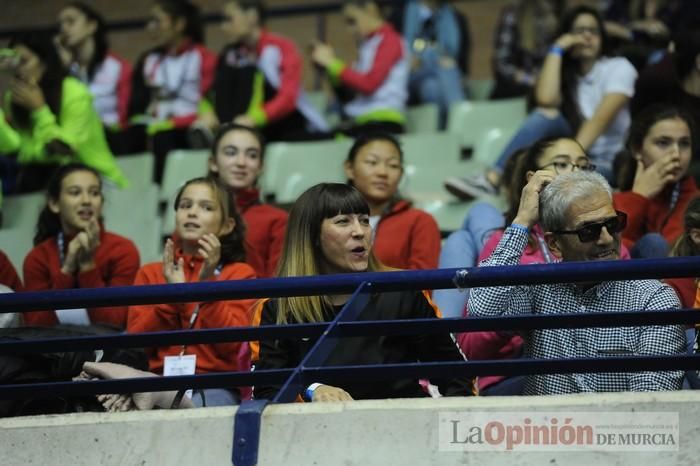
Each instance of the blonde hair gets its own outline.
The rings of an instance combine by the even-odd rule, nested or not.
[[[281,259],[278,268],[277,277],[294,277],[319,275],[323,273],[320,266],[323,256],[320,245],[320,233],[323,220],[341,214],[362,214],[369,215],[369,208],[363,197],[354,187],[339,183],[321,183],[309,189],[299,197],[290,211]],[[299,296],[301,297],[278,298],[277,324],[317,322],[324,321],[324,313],[332,307],[328,296]],[[383,266],[370,251],[368,271],[376,271],[383,270]]]

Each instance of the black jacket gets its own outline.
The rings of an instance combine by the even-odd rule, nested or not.
[[[449,333],[415,335],[343,338],[329,357],[326,365],[361,365],[440,361],[461,361],[466,359]],[[424,293],[419,291],[402,291],[373,294],[357,320],[380,320],[438,318],[437,311]],[[252,343],[253,363],[256,370],[296,367],[314,344],[316,339],[312,338],[307,341],[292,339],[266,340]],[[355,399],[409,398],[427,396],[417,379],[406,378],[389,381],[360,380],[339,385]],[[447,396],[467,396],[475,394],[474,380],[468,377],[455,376],[430,380]],[[254,325],[274,325],[277,321],[278,300],[267,300],[260,303],[255,313]],[[273,399],[280,386],[254,386],[254,398],[259,399]],[[326,320],[332,320],[340,308],[327,312]]]

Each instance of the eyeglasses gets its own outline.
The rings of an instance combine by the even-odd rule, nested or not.
[[[592,35],[596,36],[600,35],[600,29],[596,27],[591,27],[579,26],[581,27],[576,27],[571,29],[571,33],[576,34],[583,34],[587,32],[591,34]]]
[[[555,161],[538,168],[539,169],[544,169],[552,166],[557,174],[565,173],[574,171],[576,169],[583,171],[595,171],[596,165],[594,164],[585,162],[585,163],[578,164],[571,162],[559,161]]]
[[[600,236],[603,227],[607,229],[608,234],[612,235],[620,233],[624,230],[627,224],[627,214],[620,211],[616,211],[616,216],[601,222],[588,224],[576,230],[564,230],[554,231],[555,234],[576,234],[582,243],[592,242],[598,240]]]

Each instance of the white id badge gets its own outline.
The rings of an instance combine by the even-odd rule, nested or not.
[[[194,375],[196,367],[196,355],[190,355],[165,356],[164,361],[164,365],[163,376],[169,376]],[[192,399],[192,390],[187,390],[185,395]]]
[[[55,312],[59,323],[64,324],[76,325],[83,326],[87,326],[91,323],[87,309],[83,308],[73,309],[56,310]]]

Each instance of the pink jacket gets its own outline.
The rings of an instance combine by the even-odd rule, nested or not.
[[[521,336],[511,332],[489,332],[478,332],[462,333],[458,335],[457,340],[459,345],[468,359],[482,360],[513,359],[521,353],[521,349],[524,342]],[[535,248],[528,244],[520,260],[520,265],[542,264],[547,263],[545,256],[539,245]],[[486,242],[479,256],[479,263],[489,257],[495,249],[503,235],[503,229],[493,233]],[[479,389],[482,390],[503,380],[505,376],[485,376],[478,379]],[[630,259],[629,252],[626,247],[622,246],[621,253],[621,259]],[[543,232],[539,225],[534,226],[532,232],[543,238]],[[465,306],[464,317],[468,316],[468,310]]]

